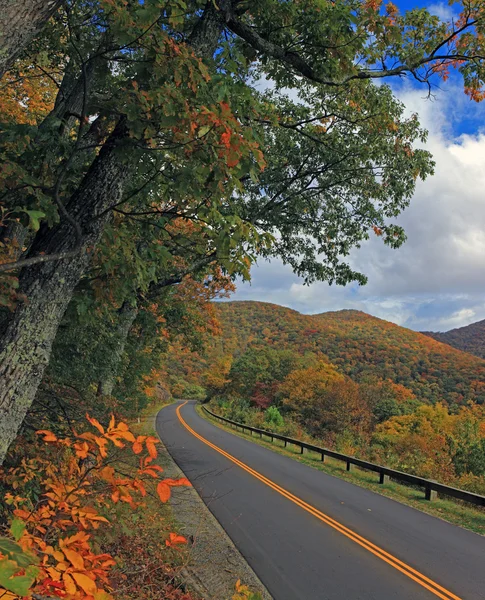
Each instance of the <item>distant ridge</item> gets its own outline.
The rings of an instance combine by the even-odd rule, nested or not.
[[[215,303],[222,329],[222,338],[214,342],[223,353],[238,356],[249,347],[271,346],[278,349],[290,349],[300,354],[311,353],[319,355],[356,381],[363,381],[370,378],[388,379],[408,387],[421,400],[430,402],[445,401],[451,404],[461,404],[471,401],[485,404],[485,360],[454,348],[431,335],[413,331],[356,310],[346,310],[307,315],[275,304],[253,301],[231,301]],[[485,322],[482,322],[482,330],[485,335]]]
[[[422,332],[426,335],[440,342],[445,343],[455,348],[474,355],[481,358],[485,358],[485,320],[482,320],[464,327],[456,328],[446,332]]]

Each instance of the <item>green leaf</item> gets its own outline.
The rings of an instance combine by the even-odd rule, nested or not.
[[[205,135],[210,131],[211,127],[209,126],[202,126],[198,131],[198,136],[199,138],[204,136]]]
[[[23,575],[15,576],[15,573],[19,571],[21,567],[14,561],[9,559],[2,559],[0,562],[0,586],[22,597],[27,596],[29,591],[33,584],[39,572],[38,568],[32,566],[28,567]]]
[[[24,522],[21,520],[17,518],[15,518],[12,522],[10,529],[10,531],[15,540],[18,541],[22,536],[26,526]]]
[[[2,554],[10,556],[10,555],[21,554],[23,550],[21,546],[7,538],[2,537],[0,540],[0,551]]]
[[[41,211],[33,210],[26,210],[22,211],[24,212],[29,216],[30,222],[29,224],[33,231],[38,231],[40,227],[40,219],[44,218],[45,217],[45,213]]]

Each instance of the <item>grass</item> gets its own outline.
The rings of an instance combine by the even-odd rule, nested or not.
[[[198,404],[196,408],[199,415],[220,428],[226,430],[239,437],[247,439],[274,452],[291,458],[318,470],[365,488],[382,495],[469,530],[481,535],[485,535],[485,510],[461,502],[440,497],[431,503],[424,498],[424,490],[411,487],[391,481],[382,485],[377,481],[378,474],[358,468],[354,466],[352,471],[346,471],[346,463],[329,457],[325,457],[325,462],[321,463],[321,454],[306,450],[302,456],[299,447],[288,445],[285,449],[284,442],[277,440],[263,439],[240,432],[208,415]]]

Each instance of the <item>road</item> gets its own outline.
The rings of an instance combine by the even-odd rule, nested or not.
[[[429,600],[440,598],[447,600],[485,600],[485,538],[312,468],[220,429],[197,414],[193,403],[168,405],[158,413],[156,424],[158,433],[176,462],[190,480],[211,511],[276,600]]]

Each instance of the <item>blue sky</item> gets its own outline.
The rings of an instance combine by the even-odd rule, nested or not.
[[[239,284],[233,299],[275,302],[306,313],[315,313],[346,308],[354,308],[416,330],[434,330],[443,331],[485,319],[485,102],[477,105],[465,97],[459,77],[454,77],[434,91],[435,97],[432,101],[425,98],[427,90],[408,80],[394,89],[408,109],[419,114],[421,123],[431,132],[426,147],[433,153],[436,164],[436,176],[419,183],[410,206],[397,221],[407,229],[408,241],[400,250],[392,250],[373,238],[350,256],[352,264],[369,276],[368,284],[362,287],[351,285],[344,288],[320,283],[307,286],[279,261],[263,262],[253,268],[251,284]],[[426,5],[436,14],[445,15],[451,10],[447,2],[426,2],[422,0],[394,0],[401,10]]]

